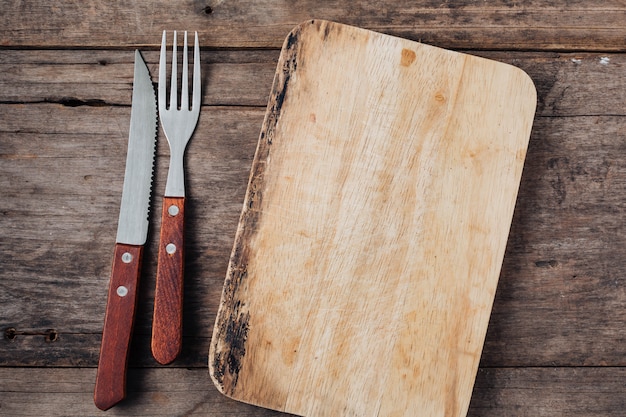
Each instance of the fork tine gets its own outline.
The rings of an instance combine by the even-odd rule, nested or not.
[[[198,114],[201,104],[201,89],[200,85],[201,81],[201,75],[200,54],[197,31],[195,32],[194,55],[193,85],[192,110]]]
[[[174,30],[173,39],[172,55],[171,70],[170,95],[170,110],[175,110],[178,108],[177,87],[177,32]]]
[[[181,96],[181,110],[189,110],[188,80],[188,58],[187,31],[185,31],[184,34],[183,60],[182,71]]]
[[[164,29],[162,37],[162,41],[160,53],[159,68],[158,98],[158,102],[159,110],[161,113],[166,110],[166,32]]]

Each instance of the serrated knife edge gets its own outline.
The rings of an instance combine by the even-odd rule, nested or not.
[[[148,228],[148,221],[158,121],[157,114],[156,94],[152,83],[148,69],[138,50],[135,50],[135,61],[133,91],[128,148],[124,181],[117,233],[116,242],[137,245],[143,245],[146,240]]]

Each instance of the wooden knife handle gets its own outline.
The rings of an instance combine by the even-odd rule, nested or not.
[[[126,392],[126,376],[130,344],[136,309],[139,279],[140,275],[143,251],[143,246],[136,246],[117,243],[115,247],[104,322],[100,354],[95,385],[94,402],[97,407],[102,410],[107,410],[125,398]]]
[[[153,319],[151,348],[154,358],[161,364],[171,363],[178,355],[182,348],[182,332],[184,253],[183,247],[184,217],[184,197],[164,197],[161,225]]]

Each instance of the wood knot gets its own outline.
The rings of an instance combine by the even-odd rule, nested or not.
[[[415,61],[416,57],[416,53],[413,51],[409,49],[403,48],[401,54],[401,66],[407,67],[409,66]]]
[[[4,336],[6,340],[13,341],[16,339],[17,335],[17,331],[15,328],[11,327],[10,327],[6,329],[5,328]]]

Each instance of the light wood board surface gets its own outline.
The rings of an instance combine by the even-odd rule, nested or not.
[[[513,66],[335,23],[317,20],[304,23],[291,32],[284,44],[257,149],[209,354],[209,368],[217,388],[234,399],[300,415],[321,416],[463,416],[467,412],[508,236],[536,104],[535,86],[526,74]]]

